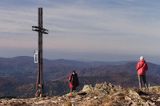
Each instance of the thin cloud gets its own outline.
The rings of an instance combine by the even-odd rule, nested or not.
[[[75,51],[82,52],[80,51],[89,52],[102,53],[104,54],[109,52],[112,53],[114,52],[123,54],[124,53],[134,54],[143,53],[153,54],[158,54],[160,51],[157,46],[160,32],[159,31],[160,23],[159,19],[160,15],[158,15],[159,11],[159,2],[155,3],[148,1],[144,2],[144,0],[139,1],[137,0],[121,0],[117,1],[109,0],[99,0],[101,1],[93,0],[94,1],[88,0],[75,0],[73,3],[73,0],[69,0],[69,2],[56,0],[48,0],[44,1],[40,0],[38,5],[34,2],[33,5],[28,5],[33,2],[33,0],[23,2],[19,2],[16,0],[15,6],[10,4],[7,6],[7,2],[5,5],[8,9],[1,7],[0,14],[1,14],[0,21],[1,22],[0,27],[0,38],[6,38],[3,36],[11,37],[11,39],[7,41],[7,39],[0,39],[1,48],[7,48],[7,49],[15,47],[16,49],[29,48],[33,49],[35,46],[32,47],[32,45],[36,45],[35,42],[36,38],[32,36],[37,36],[37,33],[31,31],[31,25],[37,25],[37,8],[39,4],[44,6],[44,27],[49,29],[50,33],[44,37],[44,47],[49,50],[55,49],[61,51]],[[24,3],[27,2],[27,5],[17,6]],[[6,46],[8,42],[11,42],[9,46]],[[21,41],[22,45],[19,45],[19,41]],[[15,39],[18,35],[19,39]],[[30,41],[29,39],[35,39]],[[3,0],[2,4],[5,2]],[[149,43],[149,48],[147,47]]]

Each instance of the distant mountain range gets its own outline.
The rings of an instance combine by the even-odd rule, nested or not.
[[[138,86],[138,82],[137,78],[136,69],[135,71],[136,62],[132,61],[124,62],[86,62],[71,60],[60,59],[56,60],[52,60],[44,59],[44,73],[45,91],[47,95],[61,95],[69,91],[67,83],[67,79],[68,75],[73,71],[71,70],[76,70],[80,78],[80,88],[85,84],[95,84],[101,82],[110,82],[114,84],[119,85],[126,87],[134,87]],[[19,97],[29,97],[34,96],[37,69],[36,64],[33,63],[33,57],[21,56],[17,57],[11,58],[0,58],[0,97],[12,97],[10,96]],[[160,65],[149,63],[149,69],[147,73],[147,78],[151,86],[152,85],[160,85]]]

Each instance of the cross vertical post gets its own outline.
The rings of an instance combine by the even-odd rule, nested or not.
[[[32,26],[32,31],[37,31],[38,33],[38,66],[37,64],[38,68],[37,76],[36,89],[36,94],[34,94],[38,97],[42,97],[43,93],[44,84],[43,79],[43,34],[48,34],[48,30],[44,28],[43,27],[43,8],[38,8],[38,26]]]
[[[38,76],[39,77],[37,83],[38,83],[37,88],[40,87],[41,93],[42,95],[43,89],[43,35],[41,31],[39,31],[38,34],[38,55],[39,53],[38,57],[38,61],[39,59],[38,64],[38,69],[39,70],[38,73],[39,71]],[[38,24],[39,28],[43,28],[43,12],[42,8],[38,8]]]

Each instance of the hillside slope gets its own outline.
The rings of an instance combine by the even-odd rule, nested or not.
[[[90,84],[94,85],[97,83],[105,82],[110,83],[117,85],[121,85],[123,87],[134,87],[138,86],[138,82],[136,73],[135,68],[136,62],[130,62],[132,61],[124,62],[86,62],[71,60],[57,59],[59,60],[51,60],[45,59],[44,62],[44,82],[45,94],[50,96],[55,95],[62,95],[68,92],[68,90],[69,92],[67,79],[68,75],[73,71],[71,70],[76,70],[79,76],[80,84],[80,89],[86,84]],[[36,69],[36,64],[33,63],[33,59],[32,57],[22,56],[18,56],[20,57],[6,58],[0,58],[0,97],[33,97],[35,92],[36,73],[37,67]],[[147,73],[147,79],[152,86],[155,85],[160,85],[160,73],[159,68],[160,70],[160,65],[149,63],[149,69]]]

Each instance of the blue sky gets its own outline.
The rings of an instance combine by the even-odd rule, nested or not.
[[[33,52],[37,47],[37,33],[30,30],[32,25],[37,25],[37,8],[41,6],[44,8],[44,27],[49,29],[50,32],[49,35],[44,35],[44,58],[56,59],[60,58],[82,60],[95,60],[110,61],[133,60],[137,60],[141,54],[142,55],[145,56],[148,61],[156,62],[160,62],[160,49],[159,47],[160,43],[159,39],[160,39],[160,0],[1,0],[0,5],[0,12],[1,16],[0,19],[0,57],[10,57],[26,55],[27,56],[33,56]]]

